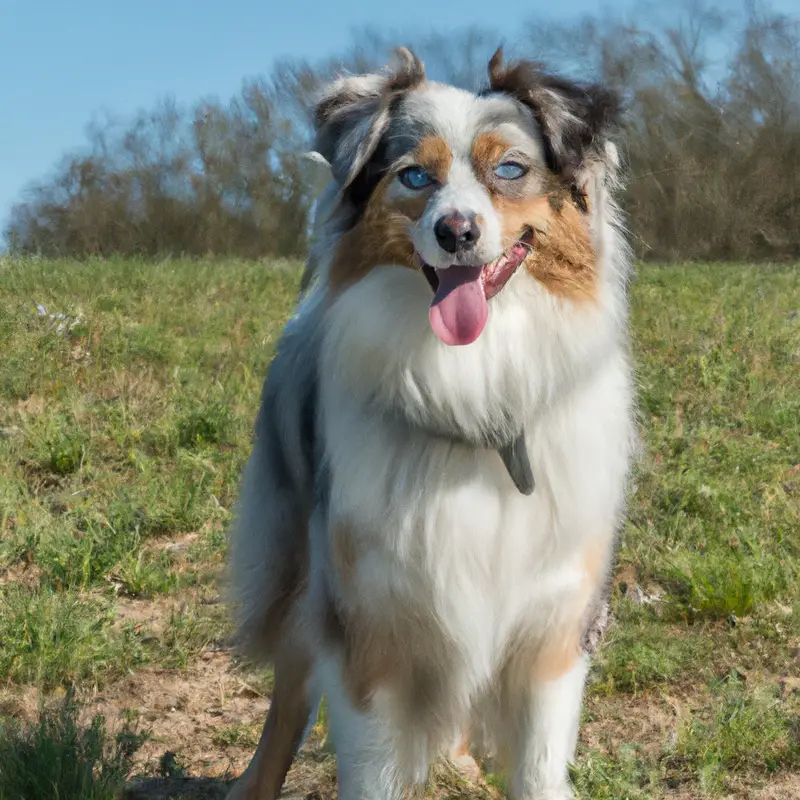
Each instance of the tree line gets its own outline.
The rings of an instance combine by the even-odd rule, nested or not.
[[[603,81],[622,95],[627,113],[619,140],[628,171],[623,200],[636,257],[655,260],[784,260],[800,258],[800,21],[748,3],[735,15],[699,1],[669,12],[612,19],[586,18],[557,26],[531,22],[507,51],[509,56],[532,58],[573,77]],[[148,256],[214,254],[250,258],[303,255],[320,174],[302,155],[310,136],[310,104],[319,85],[341,71],[359,72],[379,67],[396,44],[407,44],[422,56],[432,77],[475,89],[484,83],[488,57],[502,39],[496,33],[475,29],[401,42],[376,30],[356,32],[349,52],[323,62],[281,61],[266,76],[245,81],[240,92],[228,102],[201,101],[185,109],[168,100],[126,121],[108,119],[89,128],[86,146],[66,155],[50,177],[30,185],[13,209],[4,236],[11,253],[79,257],[114,254]]]

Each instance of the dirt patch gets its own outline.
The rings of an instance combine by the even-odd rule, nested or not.
[[[38,565],[25,561],[12,564],[6,567],[0,566],[0,586],[13,585],[17,585],[30,590],[36,589],[40,584],[43,571]]]
[[[136,756],[137,771],[143,774],[158,774],[164,753],[171,750],[178,754],[180,766],[187,774],[209,777],[226,777],[239,774],[246,766],[252,754],[251,737],[240,737],[246,741],[240,744],[234,736],[229,742],[224,735],[226,730],[258,729],[262,725],[269,705],[267,697],[250,683],[232,662],[228,652],[206,652],[185,670],[143,669],[86,698],[88,714],[103,713],[111,722],[133,712],[137,714],[142,728],[150,735]]]
[[[227,651],[205,652],[184,670],[143,669],[82,698],[87,718],[100,713],[106,716],[111,730],[117,729],[131,712],[136,712],[141,730],[148,732],[149,738],[136,754],[134,776],[165,776],[161,777],[133,777],[126,794],[127,800],[163,800],[176,797],[198,800],[217,800],[225,797],[231,782],[243,772],[250,760],[269,706],[264,676],[242,670]],[[336,796],[336,761],[323,739],[322,730],[314,728],[289,773],[283,797],[296,799],[333,800]],[[457,790],[461,778],[452,770],[443,765],[436,769],[441,790],[432,796],[487,798],[497,796],[494,791],[484,786],[466,794]],[[164,609],[156,609],[151,602],[128,601],[123,605],[122,618],[151,625],[163,616]]]
[[[115,628],[120,629],[131,626],[137,632],[152,636],[159,636],[168,628],[174,617],[202,609],[208,611],[210,607],[218,606],[221,601],[219,594],[212,586],[194,587],[171,595],[142,598],[125,594],[120,591],[120,584],[111,576],[108,581],[119,592],[114,600]]]
[[[46,405],[46,400],[42,395],[33,394],[17,402],[15,408],[18,415],[23,416],[38,416],[44,413]]]
[[[746,788],[741,795],[742,798],[754,798],[754,800],[797,800],[800,796],[800,774],[786,774],[788,775],[778,776],[769,781],[769,785],[762,789],[756,794],[752,794],[752,790]]]
[[[34,722],[41,704],[41,693],[33,686],[15,686],[9,684],[0,689],[0,717],[8,717],[26,723]]]
[[[130,625],[136,630],[145,628],[155,635],[162,633],[168,624],[171,614],[178,612],[186,606],[186,602],[172,598],[158,598],[146,600],[123,596],[118,596],[114,602],[116,619],[115,626],[121,628]]]
[[[620,742],[635,742],[646,755],[654,757],[661,752],[666,744],[673,740],[687,712],[686,699],[676,694],[657,694],[645,692],[637,695],[616,694],[610,697],[599,696],[587,697],[585,708],[588,719],[581,728],[581,740],[589,747],[607,754],[615,754]]]

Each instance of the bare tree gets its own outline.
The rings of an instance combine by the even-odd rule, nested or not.
[[[701,0],[690,0],[678,10],[653,4],[623,17],[591,17],[553,26],[534,19],[521,28],[511,54],[542,61],[573,76],[605,81],[623,95],[628,113],[620,137],[629,175],[624,199],[637,255],[654,259],[787,259],[800,257],[800,22],[750,2],[735,16]],[[321,84],[340,72],[362,72],[382,65],[393,45],[408,43],[425,59],[430,77],[473,89],[484,85],[487,60],[501,40],[493,31],[473,29],[406,40],[371,28],[355,33],[352,46],[342,55],[315,64],[299,60],[278,62],[267,77],[246,82],[229,104],[207,101],[186,110],[166,101],[124,125],[110,119],[91,128],[87,149],[65,158],[52,177],[29,188],[13,212],[5,236],[12,251],[78,255],[118,253],[217,253],[251,257],[300,254],[307,244],[308,217],[320,174],[299,156],[309,145],[312,101]]]

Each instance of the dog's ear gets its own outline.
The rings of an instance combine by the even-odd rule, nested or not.
[[[397,49],[395,63],[387,72],[341,78],[326,88],[316,105],[314,115],[316,134],[315,150],[329,162],[334,177],[342,191],[350,187],[369,162],[389,124],[392,104],[397,97],[421,84],[425,79],[424,64],[406,48]]]
[[[490,90],[509,94],[531,109],[542,130],[548,167],[570,183],[575,182],[588,161],[613,161],[606,166],[613,168],[615,151],[608,138],[619,125],[621,117],[621,101],[617,94],[599,85],[584,85],[568,81],[546,72],[540,64],[526,60],[504,65],[502,47],[495,52],[489,64]]]

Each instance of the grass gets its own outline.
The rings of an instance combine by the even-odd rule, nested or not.
[[[134,638],[125,632],[115,633],[113,626],[115,615],[110,605],[103,597],[78,595],[72,591],[56,592],[46,586],[28,589],[12,584],[4,588],[0,596],[0,672],[7,681],[22,684],[33,684],[47,690],[81,681],[101,681],[113,675],[134,667],[143,660],[143,653]]]
[[[43,698],[72,685],[84,703],[97,694],[115,698],[116,708],[142,708],[157,727],[156,688],[166,680],[195,681],[193,690],[214,713],[173,710],[176,734],[165,728],[135,756],[136,770],[158,775],[163,752],[172,751],[189,775],[240,771],[258,734],[259,720],[252,708],[269,688],[269,678],[230,667],[224,649],[228,628],[220,592],[227,524],[251,433],[263,376],[299,285],[297,265],[202,261],[0,261],[0,607],[0,675],[6,696]],[[791,266],[689,265],[641,268],[632,289],[632,315],[644,450],[622,538],[614,595],[615,621],[593,668],[575,780],[580,798],[753,797],[770,786],[787,786],[799,796],[800,660],[800,272]],[[9,752],[46,752],[44,730],[37,722],[4,724],[0,769],[9,769]],[[102,763],[89,747],[93,728],[84,720],[62,741],[80,763]],[[311,758],[304,763],[303,781],[326,797],[329,768]],[[440,774],[437,797],[475,797],[449,773]],[[102,787],[77,796],[65,782],[58,797],[105,797]],[[37,312],[37,305],[70,318],[67,326]],[[36,800],[55,796],[35,787],[20,796]]]
[[[0,726],[0,800],[34,800],[38,798],[57,798],[61,800],[118,800],[133,764],[133,755],[142,739],[127,722],[113,737],[108,731],[104,719],[100,714],[87,723],[81,723],[75,697],[71,693],[54,707],[40,710],[37,721],[27,726],[8,720]]]
[[[668,765],[676,774],[690,780],[695,776],[707,794],[724,790],[727,774],[745,771],[752,771],[769,775],[783,767],[800,768],[800,740],[797,729],[798,719],[790,712],[777,691],[771,691],[762,686],[751,691],[735,676],[725,682],[717,693],[718,701],[707,712],[694,715],[684,723],[679,732],[675,746],[667,761]]]

